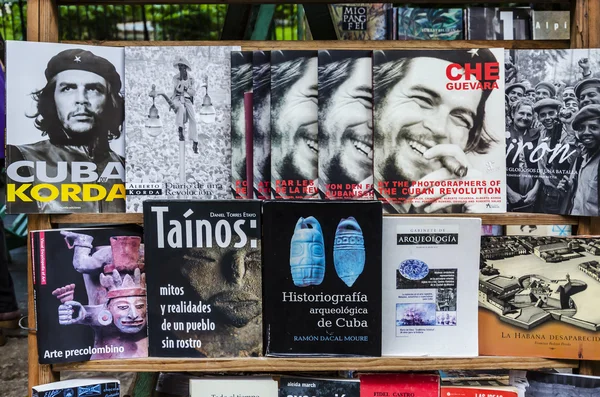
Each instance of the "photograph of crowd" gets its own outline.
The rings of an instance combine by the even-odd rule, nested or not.
[[[511,50],[505,55],[506,81],[505,91],[506,125],[507,206],[509,211],[598,216],[598,166],[600,159],[600,50],[583,49],[579,50]]]

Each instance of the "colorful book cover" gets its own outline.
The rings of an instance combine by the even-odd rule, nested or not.
[[[373,63],[374,117],[374,184],[376,197],[384,203],[384,210],[389,213],[428,213],[447,212],[502,213],[506,211],[506,189],[504,109],[504,54],[502,49],[473,49],[469,50],[374,50]]]
[[[124,98],[122,94],[124,71],[124,57],[122,48],[45,43],[6,41],[7,68],[6,73],[7,122],[6,127],[6,162],[7,166],[6,203],[8,213],[80,213],[125,212],[125,179]]]
[[[570,11],[551,11],[531,10],[532,24],[533,40],[570,40]]]
[[[440,379],[438,375],[403,373],[405,374],[366,374],[360,375],[360,397],[392,396],[395,394],[399,396],[424,397],[440,397]]]
[[[455,218],[417,218],[384,217],[383,222],[382,296],[382,356],[395,356],[472,357],[478,355],[477,328],[477,290],[480,249],[479,243],[481,219]]]
[[[464,39],[463,24],[463,8],[417,8],[404,6],[397,8],[397,40],[460,40]]]
[[[92,229],[61,229],[34,231],[30,233],[37,332],[38,355],[40,364],[47,364],[95,360],[148,357],[146,277],[141,227],[111,227]]]
[[[279,381],[279,397],[300,396],[325,397],[334,396],[343,397],[360,397],[360,381],[357,379],[334,379],[299,377],[294,377],[282,376]]]
[[[142,212],[142,202],[147,199],[232,199],[231,188],[231,51],[239,51],[241,47],[203,46],[143,46],[125,48],[125,91],[128,99],[126,103],[127,157],[126,173],[127,187],[127,212]]]
[[[246,136],[247,132],[246,125],[246,118],[245,93],[252,93],[252,74],[253,66],[252,59],[253,51],[233,51],[231,54],[231,145],[232,149],[231,166],[231,189],[234,198],[241,199],[251,198],[250,196],[251,190],[248,183],[246,172],[247,168],[246,159]],[[252,111],[250,107],[250,115]]]
[[[318,198],[318,68],[317,51],[287,51],[272,51],[271,56],[271,188],[273,197],[277,199],[301,199]]]
[[[189,382],[190,386],[190,397],[242,396],[263,397],[278,397],[278,385],[277,381],[271,378],[259,377],[216,377],[214,378],[191,379]]]
[[[387,23],[388,19],[387,11],[392,8],[392,3],[378,3],[372,4],[357,3],[353,4],[330,4],[329,6],[331,17],[338,40],[386,40],[389,27]]]
[[[373,131],[372,62],[371,51],[347,51],[319,50],[319,119],[318,144],[319,148],[318,169],[319,193],[322,199],[373,199]]]
[[[600,336],[600,315],[596,307],[597,296],[600,292],[600,265],[597,259],[600,254],[600,238],[563,237],[507,236],[503,237],[483,237],[481,245],[481,259],[479,279],[479,349],[481,355],[544,357],[553,358],[595,360],[600,358],[597,342]]]
[[[262,355],[262,296],[261,253],[261,204],[259,200],[166,201],[154,200],[144,203],[144,229],[148,267],[149,347],[150,355],[156,357],[246,357]]]
[[[264,300],[270,303],[264,307],[264,332],[266,356],[381,356],[381,203],[374,201],[290,201],[276,200],[265,202],[263,206],[264,224],[278,226],[265,228],[263,238],[263,248]]]
[[[470,381],[463,384],[456,384],[452,385],[442,384],[440,389],[440,393],[442,396],[463,397],[480,397],[484,396],[487,397],[491,396],[514,397],[519,397],[518,388],[511,386],[504,386],[500,385],[496,386],[492,385],[488,386],[484,385],[472,385]]]
[[[253,139],[254,145],[253,154],[254,198],[263,200],[271,198],[271,97],[271,53],[268,51],[254,51],[253,58]]]
[[[105,397],[120,397],[120,380],[112,378],[88,378],[86,379],[73,379],[45,384],[32,387],[32,397],[86,397],[90,396]]]
[[[596,72],[600,53],[599,49],[577,49],[573,50],[512,50],[506,66],[512,70],[510,80],[507,73],[506,87],[507,103],[510,108],[506,124],[506,158],[508,211],[519,212],[593,216],[600,216],[598,196],[598,165],[600,161],[600,138],[595,132],[600,126],[600,81]]]

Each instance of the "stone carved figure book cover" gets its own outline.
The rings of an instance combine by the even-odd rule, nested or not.
[[[126,174],[127,212],[142,213],[142,201],[149,199],[229,199],[233,197],[231,193],[231,51],[239,51],[241,47],[209,46],[145,46],[141,47],[125,47],[125,91],[128,99],[126,103],[127,157]],[[244,119],[242,110],[241,122],[243,127]]]
[[[111,359],[148,357],[146,286],[144,251],[141,228],[136,226],[89,229],[61,229],[34,231],[30,233],[33,268],[33,278],[39,363],[46,364]]]
[[[266,356],[381,356],[381,203],[374,201],[289,201],[276,200],[263,203],[264,228],[263,247],[264,300],[270,303],[264,307],[264,341]]]
[[[378,50],[373,53],[374,131],[374,166],[375,196],[384,203],[385,213],[506,213],[506,182],[504,130],[504,53],[502,49],[480,49],[465,50]]]
[[[479,282],[479,338],[481,355],[514,356],[529,356],[568,359],[599,360],[600,356],[598,345],[600,338],[600,313],[596,304],[600,291],[600,237],[562,237],[506,236],[502,237],[482,237]]]
[[[125,158],[123,81],[124,77],[124,53],[122,48],[62,44],[7,41],[6,46],[7,67],[6,72],[7,117],[6,132],[6,160],[7,168],[6,201],[8,213],[80,213],[125,212]]]
[[[227,200],[197,201],[175,200],[171,201],[153,200],[144,203],[144,228],[148,266],[149,328],[149,350],[152,357],[249,357],[262,355],[262,291],[261,258],[261,208],[259,200]]]

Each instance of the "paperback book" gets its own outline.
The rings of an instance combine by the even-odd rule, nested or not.
[[[374,119],[374,184],[376,197],[384,203],[384,211],[388,213],[432,213],[443,212],[502,213],[506,211],[506,190],[504,108],[504,54],[502,49],[473,49],[469,50],[374,50],[373,63]]]
[[[467,40],[531,40],[532,38],[530,7],[513,7],[509,8],[493,7],[466,7]]]
[[[45,384],[32,387],[32,397],[86,397],[90,396],[105,397],[120,397],[120,380],[112,378],[88,378],[86,379],[73,379]]]
[[[600,265],[597,259],[600,254],[600,239],[594,238],[566,237],[507,236],[503,237],[482,237],[479,282],[479,350],[481,355],[544,357],[568,359],[595,360],[600,359],[600,351],[597,345],[600,335],[600,316],[595,303],[600,292]]]
[[[600,377],[553,372],[527,371],[516,371],[510,370],[511,384],[518,388],[521,394],[528,397],[567,396],[588,397],[592,397],[600,395]]]
[[[325,397],[333,396],[360,397],[360,381],[357,379],[332,379],[282,376],[279,380],[279,397],[300,396]]]
[[[231,148],[232,152],[231,163],[231,190],[235,199],[244,199],[249,198],[250,191],[247,179],[246,150],[246,138],[248,132],[246,126],[246,113],[252,114],[252,108],[246,109],[245,102],[245,95],[252,92],[252,67],[253,69],[252,57],[253,51],[233,51],[231,54]]]
[[[148,198],[161,199],[231,199],[231,51],[239,51],[240,47],[206,46],[143,46],[139,47],[126,47],[125,54],[126,74],[125,89],[128,100],[126,104],[127,158],[126,174],[127,182],[127,212],[142,212],[142,202]],[[242,128],[244,120],[242,111]]]
[[[414,218],[384,217],[383,223],[382,294],[382,356],[406,356],[465,357],[478,355],[477,328],[477,294],[481,220],[465,218]]]
[[[372,62],[371,51],[345,51],[319,50],[318,96],[319,105],[318,134],[318,185],[321,198],[330,199],[373,199],[373,165]]]
[[[360,397],[392,396],[395,394],[399,396],[424,397],[440,397],[440,379],[438,375],[404,373],[396,374],[368,374],[360,375]]]
[[[271,198],[271,113],[271,53],[268,51],[254,51],[253,56],[253,73],[252,77],[253,81],[253,184],[254,192],[252,198],[264,200]]]
[[[214,378],[190,379],[190,397],[242,396],[263,397],[278,397],[278,386],[277,381],[271,378],[259,377],[216,377]]]
[[[600,139],[592,132],[600,126],[600,81],[594,73],[600,59],[600,50],[596,49],[574,50],[515,50],[511,52],[511,59],[507,59],[507,77],[506,93],[511,110],[507,119],[506,152],[508,210],[512,212],[526,212],[588,216],[600,216],[598,200],[598,165],[600,161]]]
[[[241,357],[259,356],[262,352],[262,286],[261,263],[261,212],[260,201],[240,200],[187,201],[183,200],[157,200],[144,203],[144,229],[148,267],[149,331],[149,350],[152,357]]]
[[[355,3],[353,4],[330,4],[329,7],[332,21],[338,40],[386,40],[389,27],[387,23],[388,19],[387,13],[392,7],[392,3],[375,3],[371,4],[361,3]]]
[[[404,6],[402,7],[397,7],[397,39],[402,40],[460,40],[464,39],[464,35],[463,8],[419,8]]]
[[[520,397],[517,388],[513,386],[495,385],[473,385],[471,381],[466,381],[461,384],[453,384],[451,385],[442,383],[440,390],[440,395],[444,396],[463,397],[501,396],[504,397]]]
[[[122,93],[124,69],[123,48],[44,43],[6,41],[7,68],[6,73],[6,124],[6,204],[8,213],[80,213],[125,212],[125,145],[123,125],[124,113],[124,99]]]
[[[532,28],[533,40],[570,40],[570,11],[559,11],[531,10],[532,22]]]
[[[318,172],[318,70],[317,51],[272,51],[271,56],[271,183],[272,196],[277,199],[305,199],[318,198],[318,186],[317,182]]]
[[[264,335],[266,356],[381,356],[381,203],[374,201],[266,201],[263,206],[264,224],[278,226],[265,228],[263,238],[263,272],[265,285],[264,298],[269,304],[264,307]]]
[[[148,356],[147,310],[146,297],[146,276],[141,227],[112,227],[92,229],[57,229],[30,232],[37,336],[38,355],[40,364],[48,364],[108,359],[140,358]]]

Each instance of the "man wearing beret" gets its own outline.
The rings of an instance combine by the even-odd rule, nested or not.
[[[577,139],[582,146],[582,155],[579,160],[580,164],[571,213],[573,215],[598,216],[599,212],[598,206],[599,202],[598,195],[598,174],[600,159],[600,105],[596,104],[592,104],[582,108],[575,116],[572,123]]]
[[[41,135],[49,138],[35,143],[16,146],[8,144],[7,148],[11,162],[7,175],[18,185],[26,180],[34,185],[49,182],[55,185],[83,186],[87,183],[101,186],[107,193],[118,191],[117,195],[111,200],[86,201],[81,199],[83,194],[75,194],[77,200],[70,196],[48,201],[19,202],[20,208],[24,212],[123,212],[125,205],[124,189],[114,185],[123,184],[124,174],[124,159],[110,149],[109,142],[120,137],[124,118],[124,102],[120,93],[121,79],[113,64],[104,58],[82,49],[67,49],[50,58],[45,71],[46,86],[32,94],[37,104],[37,112],[32,116],[35,127],[41,131]],[[22,161],[37,162],[35,170]],[[40,195],[51,194],[48,188],[39,190]],[[73,175],[75,161],[80,169],[77,175]],[[93,178],[94,173],[98,176],[105,174],[103,178]],[[45,165],[45,173],[39,166]],[[98,189],[91,194],[97,196]]]
[[[556,214],[564,212],[567,199],[567,192],[565,186],[568,179],[568,173],[577,156],[577,151],[573,139],[567,132],[559,118],[559,110],[562,103],[554,99],[548,98],[539,101],[535,104],[534,109],[542,126],[539,142],[540,150],[534,150],[533,154],[539,157],[538,166],[541,183],[541,188],[538,194],[537,206],[537,212]]]
[[[508,97],[510,104],[512,105],[525,96],[526,89],[525,85],[524,85],[520,83],[513,83],[515,84],[511,84],[506,87],[505,92]]]
[[[537,101],[548,98],[554,98],[556,94],[556,89],[553,84],[550,83],[545,81],[542,81],[535,86],[536,98]]]
[[[600,79],[594,78],[590,78],[581,81],[576,85],[574,90],[577,98],[579,102],[581,108],[591,104],[600,104]]]

